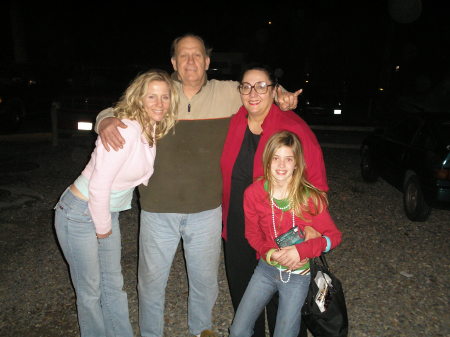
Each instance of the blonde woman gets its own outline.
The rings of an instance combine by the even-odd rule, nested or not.
[[[153,172],[157,141],[169,132],[176,122],[178,95],[168,74],[160,70],[151,70],[136,77],[129,86],[114,108],[114,113],[127,127],[120,130],[122,137],[127,139],[122,151],[107,151],[99,139],[88,163],[78,178],[62,195],[55,208],[55,227],[58,240],[70,268],[70,274],[77,298],[78,319],[81,336],[103,336],[132,337],[133,333],[129,319],[127,295],[123,288],[123,278],[121,270],[121,238],[118,218],[119,212],[131,208],[134,187],[140,184],[146,185]]]
[[[230,331],[230,337],[248,337],[252,336],[255,323],[261,312],[274,295],[278,292],[279,300],[274,337],[296,337],[300,331],[301,319],[301,310],[307,293],[310,280],[309,263],[299,264],[302,260],[319,256],[340,244],[341,236],[328,212],[326,194],[312,185],[306,178],[305,162],[300,141],[294,133],[282,130],[270,137],[263,151],[263,179],[258,180],[248,187],[244,193],[245,237],[256,252],[259,262],[247,287],[237,310]],[[306,226],[311,226],[322,235],[305,241],[303,233]],[[289,243],[282,244],[279,239],[286,236],[290,238]]]

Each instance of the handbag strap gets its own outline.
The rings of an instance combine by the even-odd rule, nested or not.
[[[324,267],[328,269],[329,271],[330,269],[325,256],[324,254],[321,254],[319,257]]]
[[[324,254],[323,253],[318,257],[316,257],[310,260],[310,269],[312,274],[315,275],[317,272],[317,265],[321,264],[325,269],[331,271],[329,267],[328,263]],[[319,261],[320,259],[320,263]]]
[[[330,269],[325,256],[323,252],[319,257],[314,257],[316,258],[311,259],[312,264],[316,264],[320,263],[317,261],[320,260],[320,262],[326,269],[330,270]]]
[[[317,263],[318,265],[318,259],[320,259],[322,266],[331,273],[329,266],[324,253],[322,253],[319,257],[313,258],[311,262],[310,260],[310,269],[311,275],[315,277],[315,276],[317,273],[318,269],[316,265]],[[314,282],[313,277],[312,277],[310,282]],[[333,287],[333,286],[329,284],[329,286]]]

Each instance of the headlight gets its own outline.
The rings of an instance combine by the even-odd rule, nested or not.
[[[78,122],[78,130],[84,130],[91,131],[93,128],[93,123],[89,122]]]

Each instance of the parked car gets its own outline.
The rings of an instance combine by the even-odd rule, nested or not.
[[[325,125],[330,124],[334,125],[343,123],[345,118],[345,105],[344,107],[345,96],[341,88],[334,87],[331,85],[321,84],[311,85],[310,83],[306,83],[301,94],[296,112],[306,121],[310,124],[323,124]]]
[[[104,109],[110,107],[120,99],[120,97],[137,74],[147,70],[147,67],[143,66],[103,67],[82,66],[74,69],[65,79],[64,89],[55,100],[57,111],[57,122],[58,132],[64,134],[79,134],[92,132],[95,122],[97,114]]]
[[[0,117],[2,121],[0,128],[0,133],[12,133],[18,131],[24,121],[34,118],[41,119],[50,118],[50,112],[51,98],[54,92],[51,79],[51,68],[33,64],[2,64],[0,67]]]
[[[432,207],[436,207],[450,209],[450,113],[443,113],[417,112],[415,113],[402,113],[385,127],[378,128],[363,140],[360,150],[361,160],[360,165],[362,178],[367,182],[374,182],[380,177],[403,192],[403,203],[406,216],[413,221],[424,221],[429,217]]]
[[[343,116],[343,102],[337,98],[333,97],[322,97],[307,93],[305,95],[302,99],[300,105],[300,113],[305,119],[311,123],[339,124],[342,120]]]

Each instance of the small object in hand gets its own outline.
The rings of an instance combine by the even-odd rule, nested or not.
[[[298,229],[298,227],[294,227],[290,229],[290,230],[283,234],[282,234],[274,239],[279,248],[290,246],[301,243],[304,239],[300,236]]]
[[[217,336],[213,331],[209,330],[203,330],[201,333],[200,337],[217,337]]]

